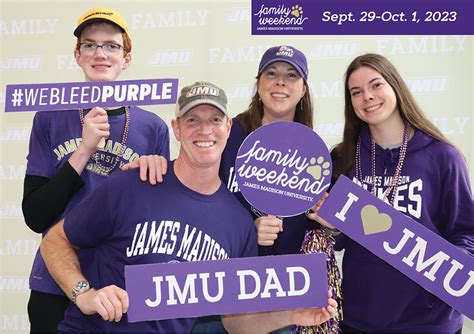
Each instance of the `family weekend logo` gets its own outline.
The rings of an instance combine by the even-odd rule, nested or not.
[[[276,122],[261,127],[249,135],[242,144],[237,155],[235,170],[236,178],[242,194],[253,207],[263,212],[284,217],[298,214],[304,212],[313,206],[322,196],[329,186],[331,177],[331,161],[328,149],[320,137],[313,131],[307,127],[295,122]]]
[[[293,5],[285,5],[283,4],[275,6],[269,6],[262,4],[258,11],[252,14],[258,19],[253,22],[257,24],[256,29],[259,30],[303,30],[303,24],[309,18],[304,16],[303,11],[303,7],[297,4]]]

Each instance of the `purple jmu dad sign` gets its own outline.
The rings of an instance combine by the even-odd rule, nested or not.
[[[392,266],[427,290],[471,319],[474,319],[474,257],[470,256],[441,237],[379,199],[344,176],[340,176],[321,208],[319,215],[349,237]]]
[[[125,280],[130,302],[128,316],[129,322],[194,317],[219,314],[228,314],[319,307],[327,306],[327,285],[326,256],[322,253],[303,255],[291,255],[243,258],[209,261],[153,264],[125,266]]]
[[[132,80],[108,82],[80,82],[33,84],[23,84],[7,85],[5,99],[5,112],[8,112],[81,109],[96,107],[118,107],[126,105],[142,105],[175,104],[177,97],[178,83],[178,79],[148,79],[146,80]]]

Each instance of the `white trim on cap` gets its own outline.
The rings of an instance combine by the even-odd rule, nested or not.
[[[215,107],[221,111],[224,115],[229,116],[226,108],[221,104],[211,99],[198,99],[196,100],[191,102],[187,104],[186,104],[184,108],[180,109],[177,107],[175,114],[176,117],[181,117],[185,115],[188,111],[197,106],[202,105],[211,105]]]

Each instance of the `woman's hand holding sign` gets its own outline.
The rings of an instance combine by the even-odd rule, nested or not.
[[[335,231],[335,227],[319,216],[318,213],[322,205],[326,199],[326,198],[330,195],[326,192],[321,198],[310,210],[310,211],[307,215],[308,218],[315,221],[319,223],[323,226]]]
[[[278,237],[278,233],[283,231],[283,220],[273,215],[267,215],[269,216],[258,217],[254,222],[257,230],[258,240],[258,245],[263,246],[272,246]]]

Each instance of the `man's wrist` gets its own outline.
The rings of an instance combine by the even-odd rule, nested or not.
[[[81,280],[77,282],[76,282],[71,291],[71,297],[72,295],[71,301],[74,303],[76,303],[77,299],[78,296],[90,290],[91,288],[89,282],[86,280]]]

